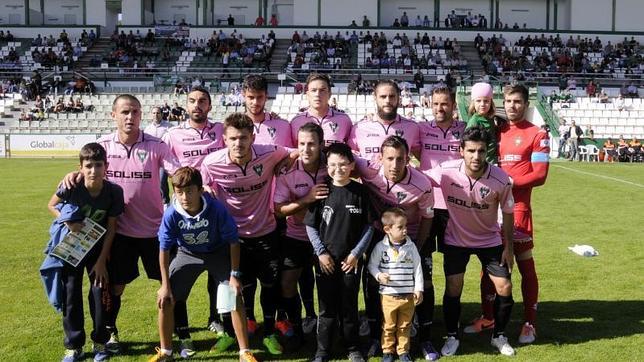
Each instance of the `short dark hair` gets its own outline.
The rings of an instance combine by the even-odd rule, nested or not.
[[[351,149],[347,144],[343,143],[336,142],[329,145],[326,149],[326,157],[329,158],[333,154],[343,157],[347,158],[350,162],[354,162],[355,160],[353,153]]]
[[[330,92],[331,90],[331,83],[330,79],[326,74],[316,73],[312,73],[307,77],[306,82],[307,90],[310,83],[317,80],[320,80],[326,83],[328,88]]]
[[[235,128],[239,130],[247,130],[253,133],[254,131],[254,125],[252,119],[244,113],[238,112],[227,115],[224,121],[224,133],[227,128],[231,127]]]
[[[202,86],[195,86],[191,88],[189,93],[188,94],[195,92],[201,92],[207,95],[209,102],[209,104],[212,104],[212,99],[208,89]]]
[[[465,147],[465,142],[469,141],[474,142],[481,142],[485,144],[486,148],[490,140],[490,134],[483,126],[477,125],[472,127],[465,130],[461,138],[460,145],[461,149]]]
[[[319,124],[312,122],[307,122],[299,128],[298,133],[299,135],[299,132],[308,132],[317,135],[319,143],[324,145],[324,132],[322,128]]]
[[[114,111],[117,103],[120,100],[125,100],[136,103],[139,105],[139,109],[141,107],[141,103],[137,97],[131,94],[122,94],[117,96],[114,100],[112,104],[112,111]]]
[[[102,161],[107,164],[107,156],[105,148],[101,145],[95,142],[93,142],[84,145],[81,149],[79,153],[79,161],[81,165],[85,161]]]
[[[519,84],[515,84],[517,85],[506,85],[503,89],[503,91],[504,97],[508,95],[517,93],[521,95],[523,99],[523,101],[527,103],[529,100],[529,92],[528,88],[523,85]]]
[[[390,79],[380,79],[382,80],[378,80],[378,81],[374,87],[374,95],[378,88],[382,86],[388,86],[393,87],[396,91],[396,92],[399,96],[401,92],[401,90],[397,83],[394,81]]]
[[[244,79],[242,85],[242,91],[261,91],[268,92],[268,81],[264,76],[255,74],[248,74]]]
[[[445,86],[440,86],[432,88],[431,95],[432,97],[437,94],[443,94],[448,95],[452,102],[453,103],[457,102],[456,101],[456,94],[449,87]]]
[[[403,148],[405,150],[405,154],[409,154],[409,147],[407,142],[404,138],[397,136],[388,136],[383,142],[380,149],[382,154],[383,149],[386,147],[391,147],[395,149],[399,149]]]
[[[395,218],[402,217],[406,219],[407,217],[406,213],[405,212],[402,208],[398,207],[391,207],[386,210],[383,213],[381,217],[381,222],[383,226],[389,226],[393,225],[394,221]]]
[[[203,186],[203,181],[199,170],[195,168],[189,166],[185,166],[180,168],[176,170],[171,179],[171,181],[173,188],[181,188],[188,187],[194,185],[200,188]]]

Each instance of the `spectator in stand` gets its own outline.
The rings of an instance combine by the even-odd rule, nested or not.
[[[627,154],[629,145],[622,135],[621,134],[617,144],[617,148],[618,160],[621,161],[625,161],[626,159]]]
[[[227,22],[228,26],[234,26],[235,24],[235,19],[230,13],[228,19],[227,17]]]
[[[173,122],[180,122],[184,120],[185,113],[185,109],[183,107],[179,106],[178,102],[175,102],[173,107],[170,113],[169,121]]]
[[[416,17],[414,25],[416,27],[422,27],[423,23],[423,21],[420,16],[421,15],[417,15],[417,19]]]
[[[394,23],[393,21],[392,27],[398,28],[401,27],[401,23],[399,22],[398,18],[395,18]]]
[[[265,20],[262,16],[263,15],[259,15],[256,20],[255,22],[255,26],[264,26]]]
[[[420,100],[420,106],[423,108],[427,109],[431,108],[431,101],[429,96],[427,92],[426,91],[421,95]]]
[[[279,23],[279,22],[277,18],[276,14],[272,14],[270,20],[270,25],[273,27],[277,27]]]
[[[620,93],[616,99],[614,101],[615,108],[621,112],[622,111],[625,109],[625,103],[624,96]]]
[[[363,18],[362,23],[362,27],[370,27],[370,21],[366,15],[364,15]]]
[[[178,96],[180,94],[186,94],[186,90],[185,89],[182,81],[181,80],[177,80],[174,87],[174,96]]]
[[[610,137],[604,142],[603,146],[604,156],[604,162],[614,162],[618,157],[617,151],[616,150],[616,146],[612,139]]]
[[[629,97],[633,97],[634,98],[638,97],[638,89],[633,82],[631,82],[627,89],[628,95]]]
[[[598,97],[599,99],[599,103],[605,103],[603,104],[609,103],[609,97],[605,90],[601,90],[601,91]]]
[[[586,87],[586,93],[588,97],[595,97],[597,93],[597,86],[593,80],[591,79],[588,83]]]
[[[425,15],[423,19],[422,26],[427,28],[430,27],[431,27],[431,22],[427,15]]]
[[[408,27],[409,25],[409,20],[408,16],[406,12],[403,12],[403,14],[400,19],[400,23],[401,27]]]
[[[632,139],[629,143],[629,147],[627,150],[627,154],[631,162],[637,162],[641,161],[642,150],[642,146],[639,140],[638,140],[634,135]]]

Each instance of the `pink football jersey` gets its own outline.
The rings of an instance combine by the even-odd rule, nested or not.
[[[513,214],[514,206],[514,200],[512,194],[512,186],[506,173],[498,167],[488,164],[487,169],[481,177],[474,180],[465,174],[464,160],[452,160],[444,163],[429,172],[433,182],[441,186],[449,215],[449,219],[445,234],[445,244],[469,248],[485,248],[501,245],[500,228],[497,221],[499,205],[503,213]]]
[[[289,170],[279,175],[276,179],[276,184],[274,196],[274,203],[284,203],[296,201],[306,195],[314,185],[323,183],[328,174],[326,168],[323,164],[314,175],[306,171],[299,159]],[[286,221],[287,225],[286,235],[297,240],[309,241],[303,220],[307,210],[305,209],[298,213],[287,217]]]
[[[309,113],[308,110],[297,114],[291,121],[291,130],[293,145],[297,144],[297,134],[301,126],[307,123],[312,122],[319,124],[322,128],[324,132],[325,145],[327,146],[333,143],[346,143],[349,137],[351,131],[352,125],[351,119],[343,112],[329,108],[327,114],[321,119],[319,119]]]
[[[427,174],[427,171],[438,166],[443,162],[461,158],[459,150],[460,146],[460,139],[465,129],[466,123],[454,120],[449,128],[445,130],[441,129],[434,121],[419,122],[421,151],[420,152],[420,162],[419,169]],[[434,187],[435,209],[446,209],[441,189],[438,187]]]
[[[419,139],[419,128],[417,123],[407,119],[398,115],[392,122],[387,122],[379,119],[376,115],[373,120],[363,120],[355,124],[352,129],[348,144],[353,150],[358,152],[363,157],[367,159],[373,160],[380,157],[380,148],[384,140],[390,136],[398,136],[405,139],[410,149],[410,153],[418,150],[420,146]]]
[[[278,118],[272,118],[269,112],[264,112],[264,120],[258,123],[254,123],[255,144],[260,144],[277,145],[285,147],[293,147],[292,137],[290,124],[288,121]]]
[[[163,213],[163,208],[160,190],[159,168],[163,168],[171,174],[180,166],[178,161],[167,145],[158,138],[140,131],[138,140],[130,147],[120,142],[117,133],[106,135],[97,140],[106,150],[108,160],[107,179],[123,188],[125,207],[123,214],[118,218],[117,232],[127,236],[139,238],[149,238],[156,237]]]
[[[356,159],[356,167],[361,176],[362,181],[369,189],[373,196],[370,200],[377,215],[381,215],[386,209],[395,206],[402,208],[406,213],[408,221],[407,225],[409,237],[416,240],[419,226],[422,218],[433,218],[433,213],[434,197],[432,191],[431,182],[428,177],[421,172],[410,166],[407,166],[406,175],[400,182],[395,183],[388,180],[384,175],[383,167],[378,164],[362,159]],[[378,221],[377,224],[378,228],[382,227]]]
[[[244,167],[232,162],[229,156],[228,149],[222,149],[206,156],[201,166],[201,172],[204,184],[210,186],[215,192],[218,199],[224,203],[236,222],[240,237],[257,237],[266,235],[275,230],[276,224],[274,216],[271,193],[275,166],[288,155],[288,151],[281,146],[263,145],[252,145],[252,158]]]
[[[200,168],[203,159],[209,154],[225,147],[223,140],[223,124],[207,121],[204,127],[200,129],[192,127],[189,120],[169,129],[163,139],[168,145],[180,162],[182,166],[190,166],[196,168]]]

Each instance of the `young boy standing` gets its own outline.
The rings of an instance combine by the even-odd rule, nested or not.
[[[227,281],[236,293],[236,308],[231,312],[232,326],[230,319],[224,318],[224,325],[230,334],[233,327],[240,349],[240,361],[245,362],[256,361],[249,349],[245,314],[241,296],[241,287],[239,267],[240,255],[239,239],[235,222],[222,203],[203,193],[203,182],[199,171],[191,167],[182,167],[176,171],[172,178],[175,199],[165,213],[158,234],[160,246],[159,260],[161,271],[162,282],[157,294],[159,330],[161,346],[149,361],[172,361],[172,333],[174,326],[174,306],[176,302],[186,301],[193,285],[201,273],[207,271],[212,278],[219,283]],[[170,251],[174,246],[178,246],[177,254],[170,263]]]
[[[397,353],[401,362],[408,362],[412,361],[409,353],[411,325],[416,305],[422,302],[424,283],[420,255],[414,243],[407,235],[407,218],[405,213],[401,208],[393,207],[384,212],[381,219],[385,236],[374,248],[369,259],[368,270],[379,282],[383,315],[383,330],[381,343],[383,352],[383,362],[394,362],[394,347],[397,347]]]
[[[77,267],[63,263],[62,277],[64,285],[64,295],[65,307],[63,313],[63,328],[65,335],[64,343],[67,350],[62,362],[73,362],[82,359],[82,348],[85,342],[83,299],[82,289],[84,269],[88,272],[90,283],[89,303],[93,326],[91,337],[94,343],[94,361],[103,361],[108,359],[109,355],[105,348],[105,343],[110,339],[110,334],[106,328],[106,308],[102,300],[102,292],[108,287],[109,279],[106,266],[116,228],[117,217],[122,213],[124,208],[123,191],[121,187],[106,180],[107,158],[105,149],[97,143],[89,143],[82,147],[79,155],[80,163],[80,172],[83,176],[83,182],[70,189],[61,186],[51,198],[48,204],[48,209],[56,218],[60,217],[59,204],[70,204],[78,207],[85,216],[105,227],[106,231],[102,239],[97,242]],[[79,231],[83,226],[82,222],[64,222],[71,232]]]
[[[319,265],[316,265],[316,282],[318,286],[319,311],[317,341],[317,351],[313,362],[328,362],[337,317],[342,319],[344,341],[349,353],[349,360],[353,362],[363,362],[364,359],[358,349],[358,307],[357,302],[360,280],[361,258],[373,234],[372,217],[366,189],[363,185],[350,179],[350,175],[356,165],[350,148],[346,144],[334,143],[327,148],[327,169],[331,180],[328,185],[328,197],[311,205],[304,220],[308,237],[319,260]]]

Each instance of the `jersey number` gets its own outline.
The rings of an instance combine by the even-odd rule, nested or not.
[[[183,234],[183,237],[186,243],[190,245],[194,245],[203,244],[208,242],[208,231],[202,231],[195,238],[195,234],[193,233],[189,233]]]

